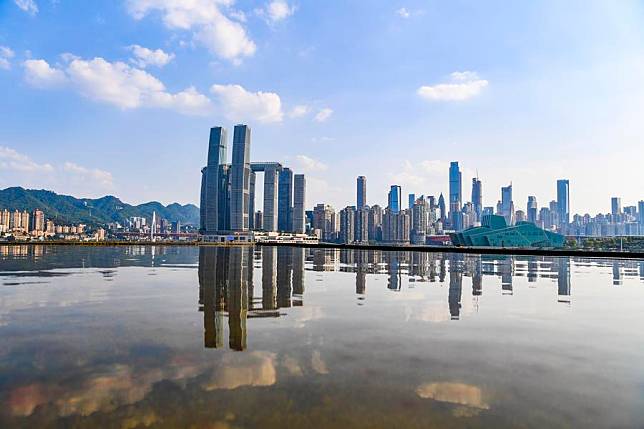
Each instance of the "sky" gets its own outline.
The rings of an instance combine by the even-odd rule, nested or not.
[[[644,1],[547,0],[524,2],[465,0],[422,1],[168,0],[117,0],[106,2],[71,0],[0,0],[0,188],[19,186],[51,190],[80,197],[114,195],[131,204],[149,201],[198,203],[201,169],[205,164],[210,126],[232,127],[241,122],[252,127],[251,161],[278,161],[307,176],[307,208],[324,201],[338,209],[355,204],[357,175],[367,176],[367,203],[385,205],[390,184],[402,185],[403,194],[447,195],[449,161],[459,161],[463,172],[463,200],[470,200],[472,176],[482,180],[484,205],[493,207],[500,198],[500,187],[513,183],[515,208],[524,210],[528,195],[535,195],[541,207],[556,198],[556,179],[569,178],[572,213],[609,213],[611,196],[621,196],[624,207],[644,198],[644,122],[641,109],[644,97]]]

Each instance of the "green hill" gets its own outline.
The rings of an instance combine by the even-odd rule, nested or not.
[[[57,194],[51,191],[26,189],[19,187],[12,187],[0,191],[0,210],[4,209],[15,210],[15,209],[32,211],[39,208],[44,211],[46,218],[53,219],[55,223],[61,224],[84,223],[92,225],[103,224],[116,221],[122,223],[129,217],[134,216],[144,217],[151,219],[153,211],[156,211],[157,215],[170,221],[178,221],[185,225],[199,225],[199,208],[192,204],[182,205],[175,203],[165,206],[158,202],[154,201],[134,206],[123,202],[114,196],[106,196],[96,199],[80,199],[70,196]]]

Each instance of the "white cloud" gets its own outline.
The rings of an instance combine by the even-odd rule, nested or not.
[[[34,0],[14,0],[15,4],[21,9],[31,15],[35,15],[38,11],[38,7]]]
[[[22,154],[11,148],[4,146],[0,146],[0,170],[4,171],[21,172],[30,172],[39,173],[53,171],[53,167],[49,163],[39,164],[26,155]]]
[[[411,14],[404,6],[396,11],[396,14],[403,18],[408,18],[412,15]]]
[[[45,88],[58,86],[66,82],[66,77],[64,72],[58,69],[50,67],[50,65],[42,59],[36,60],[31,59],[24,61],[23,65],[25,69],[25,80],[32,86],[40,88]]]
[[[333,110],[329,108],[323,108],[315,115],[314,120],[321,123],[324,122],[329,119],[332,114],[333,114]]]
[[[307,115],[310,111],[311,110],[309,106],[305,105],[296,105],[289,113],[289,117],[294,118],[298,118]]]
[[[280,98],[278,94],[269,92],[252,92],[248,91],[239,85],[218,85],[216,84],[211,87],[211,92],[216,96],[224,114],[228,119],[236,121],[247,121],[251,119],[264,123],[281,122],[283,118]]]
[[[295,11],[295,7],[290,5],[284,0],[274,0],[266,5],[265,9],[260,11],[260,14],[265,15],[269,21],[269,22],[274,23],[281,21],[287,18],[292,15]]]
[[[132,52],[134,56],[130,61],[140,68],[144,68],[150,65],[160,67],[164,66],[174,59],[175,55],[172,53],[167,53],[160,49],[152,50],[135,44],[128,47]]]
[[[112,174],[101,169],[84,167],[74,162],[69,161],[59,165],[53,165],[49,163],[38,163],[29,156],[7,146],[0,146],[0,188],[11,186],[22,186],[28,188],[50,189],[57,192],[70,193],[75,195],[92,196],[104,195],[105,192],[113,190],[114,186]]]
[[[315,172],[326,171],[328,167],[322,162],[305,155],[297,155],[295,158],[297,166],[301,170],[305,172]]]
[[[90,169],[81,166],[75,163],[69,161],[64,163],[63,167],[63,171],[71,173],[75,175],[81,180],[90,180],[99,184],[104,187],[109,188],[113,187],[113,178],[111,173],[103,170],[97,169]]]
[[[0,69],[3,69],[8,70],[11,68],[11,64],[9,60],[15,56],[14,52],[9,47],[1,46],[0,47]]]
[[[144,70],[138,69],[122,62],[110,62],[98,57],[91,60],[85,60],[69,55],[70,60],[65,69],[59,68],[52,68],[45,60],[25,60],[26,78],[27,82],[36,87],[51,87],[66,81],[77,91],[85,97],[98,101],[114,105],[123,109],[130,109],[142,107],[154,107],[171,109],[185,114],[200,115],[209,113],[211,109],[211,103],[208,97],[200,93],[193,87],[189,87],[182,91],[174,94],[168,92],[162,82]]]
[[[161,11],[163,22],[168,28],[183,30],[195,30],[194,39],[202,44],[215,54],[236,63],[240,62],[242,57],[252,56],[256,49],[255,43],[249,38],[245,29],[239,22],[231,20],[220,10],[221,6],[227,7],[233,5],[233,0],[192,0],[188,1],[168,0],[128,0],[128,10],[135,19],[141,19],[153,11]],[[241,21],[239,12],[233,10],[230,15]]]
[[[480,78],[475,72],[466,71],[464,72],[454,72],[450,74],[450,80],[446,83],[442,83],[431,86],[421,86],[417,91],[418,95],[425,99],[433,101],[463,101],[478,95],[488,85],[488,81]]]

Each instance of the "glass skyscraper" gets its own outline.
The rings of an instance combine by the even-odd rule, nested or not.
[[[476,220],[480,222],[482,214],[482,185],[481,181],[477,178],[472,178],[472,203],[474,212],[476,216]]]
[[[449,219],[452,229],[460,230],[462,225],[458,225],[459,215],[462,204],[462,175],[460,171],[458,162],[451,162],[449,170]]]
[[[287,168],[283,168],[279,174],[278,193],[278,231],[292,231],[292,218],[293,196],[293,173],[291,169]]]
[[[230,210],[230,229],[234,231],[248,231],[249,227],[249,202],[250,196],[249,192],[250,184],[250,154],[251,132],[249,127],[245,125],[236,125],[234,128],[232,161],[231,170],[231,187]]]
[[[390,191],[388,195],[388,206],[389,210],[393,213],[399,213],[401,208],[401,187],[398,185],[391,185]]]
[[[227,203],[227,195],[225,186],[227,179],[227,169],[225,168],[226,158],[227,136],[226,130],[221,127],[213,127],[210,131],[209,143],[207,159],[207,165],[202,170],[202,177],[200,203],[200,231],[204,234],[213,234],[228,227],[225,223],[228,216],[220,216],[220,213]]]
[[[557,205],[559,217],[559,222],[560,226],[564,225],[568,225],[570,222],[570,205],[569,184],[569,180],[565,179],[557,180]]]

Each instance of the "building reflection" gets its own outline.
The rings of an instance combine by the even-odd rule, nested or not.
[[[644,281],[644,261],[610,260],[539,256],[479,255],[427,252],[314,249],[263,246],[255,249],[248,247],[200,247],[199,252],[199,305],[204,317],[204,344],[206,348],[223,348],[226,329],[228,336],[228,347],[233,350],[245,350],[247,346],[247,320],[255,318],[280,317],[291,307],[303,306],[306,283],[305,271],[337,271],[355,274],[355,293],[361,306],[367,293],[367,275],[387,276],[386,289],[400,294],[413,287],[440,287],[448,283],[446,304],[450,320],[460,320],[473,309],[478,312],[479,301],[487,282],[503,295],[512,295],[514,288],[513,282],[516,278],[525,277],[530,288],[537,287],[537,279],[547,279],[556,284],[557,302],[571,305],[571,266],[600,266],[612,271],[614,284],[622,284],[624,277],[641,277]],[[471,277],[471,297],[462,287],[466,277]],[[464,296],[472,299],[473,306],[462,307]],[[254,289],[253,273],[262,275]],[[258,263],[253,266],[253,256]]]

